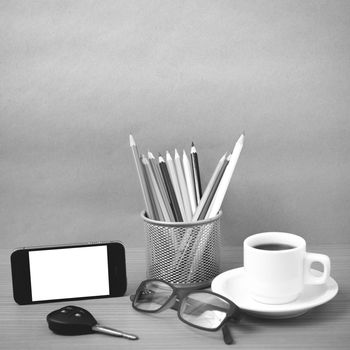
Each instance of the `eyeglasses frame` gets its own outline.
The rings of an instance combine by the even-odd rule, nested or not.
[[[136,311],[150,313],[158,313],[163,311],[169,308],[174,308],[177,312],[178,318],[183,322],[191,326],[202,330],[214,332],[225,326],[225,324],[232,319],[239,320],[239,316],[240,310],[238,306],[232,301],[224,296],[211,291],[205,290],[197,290],[194,288],[179,288],[168,282],[161,279],[148,279],[141,282],[134,295],[132,299],[132,306]],[[189,295],[193,293],[197,293],[210,294],[222,299],[228,303],[229,309],[226,313],[225,317],[216,328],[208,328],[199,326],[192,323],[182,318],[180,314],[181,306],[182,301]],[[135,306],[135,298],[141,290],[142,287],[149,282],[159,282],[164,283],[171,287],[173,291],[166,302],[158,309],[154,310],[141,310]]]

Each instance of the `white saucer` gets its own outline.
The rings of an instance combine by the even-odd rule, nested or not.
[[[301,295],[294,301],[286,304],[276,305],[265,304],[258,302],[251,298],[248,292],[243,267],[224,272],[213,279],[211,286],[212,291],[222,295],[233,301],[239,307],[246,312],[257,317],[270,318],[290,318],[298,316],[317,306],[324,304],[333,298],[338,293],[338,285],[334,279],[330,277],[325,285],[306,285]],[[316,275],[321,273],[315,269],[311,271]]]

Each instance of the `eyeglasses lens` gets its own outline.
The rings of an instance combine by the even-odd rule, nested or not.
[[[173,289],[167,284],[160,281],[149,281],[142,284],[135,297],[134,302],[134,307],[142,311],[156,311],[160,309],[169,299],[173,292]]]
[[[225,318],[230,308],[229,303],[223,299],[219,297],[209,293],[196,293],[194,292],[185,297],[182,301],[180,311],[180,317],[184,320],[194,325],[208,329],[215,329],[220,326],[220,325]]]

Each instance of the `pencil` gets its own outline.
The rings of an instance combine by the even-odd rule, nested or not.
[[[191,165],[188,158],[186,153],[184,149],[183,151],[183,155],[182,160],[184,173],[190,201],[191,207],[192,215],[195,213],[197,205],[194,185],[192,172]]]
[[[155,196],[158,202],[160,210],[165,221],[169,222],[172,221],[171,219],[165,203],[157,182],[156,178],[149,161],[145,156],[143,160],[145,164],[145,165],[150,177],[152,186],[155,193]]]
[[[169,197],[170,201],[170,205],[174,216],[176,221],[183,221],[183,220],[176,196],[170,177],[168,170],[163,157],[160,154],[159,159],[159,165]]]
[[[146,192],[150,201],[150,205],[154,214],[153,217],[154,220],[159,220],[159,216],[156,205],[154,199],[151,186],[150,183],[145,167],[145,166],[142,161],[142,156],[139,157],[139,158],[142,169],[143,174],[145,181],[147,191]]]
[[[140,184],[144,201],[147,216],[151,219],[154,219],[155,217],[151,202],[149,195],[149,194],[145,180],[143,169],[141,164],[140,161],[139,155],[136,143],[132,135],[130,133],[129,137],[130,147],[131,147],[137,171]]]
[[[164,217],[165,217],[166,221],[171,221],[171,222],[175,221],[175,219],[172,210],[170,206],[170,202],[165,186],[162,175],[160,170],[159,165],[156,161],[154,156],[152,152],[148,151],[148,157],[149,163],[153,172],[154,176],[160,192],[162,202],[164,203],[166,214],[163,213]],[[168,216],[169,220],[166,220]]]
[[[226,152],[220,159],[213,173],[205,190],[196,210],[196,211],[193,216],[192,221],[197,221],[199,218],[202,212],[204,213],[203,209],[207,202],[209,197],[213,190],[214,184],[219,174],[225,163],[227,163],[226,154]],[[209,205],[212,201],[212,199],[211,199]],[[216,192],[217,187],[214,191]],[[205,213],[207,212],[208,208],[207,209]]]
[[[155,214],[155,220],[162,221],[165,219],[161,208],[159,200],[154,183],[152,176],[151,170],[147,159],[143,154],[140,158],[144,168],[145,176],[148,186],[151,199],[152,199],[153,207]]]
[[[192,141],[191,154],[191,159],[193,176],[196,194],[196,198],[197,204],[198,204],[202,196],[201,180],[199,167],[198,156],[196,149],[193,142]]]
[[[177,174],[177,176],[179,183],[181,194],[183,201],[186,214],[186,220],[187,222],[191,221],[192,215],[191,206],[187,187],[185,178],[184,173],[182,168],[181,159],[176,149],[175,150],[175,154],[174,159],[175,167]]]
[[[237,163],[244,143],[245,133],[244,135],[244,131],[236,143],[232,152],[230,160],[223,175],[219,185],[216,192],[215,196],[205,218],[211,218],[215,216],[219,211],[226,193],[231,179]]]
[[[166,155],[166,162],[168,170],[173,186],[177,200],[181,213],[182,217],[184,221],[187,221],[187,218],[184,206],[180,188],[175,168],[173,160],[169,152],[167,150]]]
[[[210,192],[207,200],[200,214],[198,219],[200,220],[204,219],[209,209],[213,199],[215,197],[217,189],[219,185],[226,168],[228,164],[230,159],[230,154],[225,160],[215,180],[212,188]]]
[[[207,186],[201,199],[199,203],[196,211],[191,221],[195,221],[204,219],[207,211],[214,196],[223,173],[228,163],[229,157],[230,156],[226,157],[226,152],[220,159]],[[189,256],[192,256],[194,260],[191,266],[189,278],[188,282],[199,264],[203,254],[203,249],[205,249],[207,237],[209,233],[203,232],[203,227],[201,227],[195,238],[191,249],[190,244],[191,237],[190,235],[184,236],[181,247],[184,245],[185,236],[186,236],[187,242],[185,252],[189,247],[191,252]],[[204,245],[200,244],[205,241]],[[181,263],[181,259],[177,260]],[[181,256],[184,257],[185,253]]]

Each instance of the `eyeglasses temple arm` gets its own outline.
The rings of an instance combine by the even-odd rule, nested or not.
[[[234,343],[234,340],[227,324],[224,324],[224,326],[222,328],[223,337],[225,344],[229,345]]]

